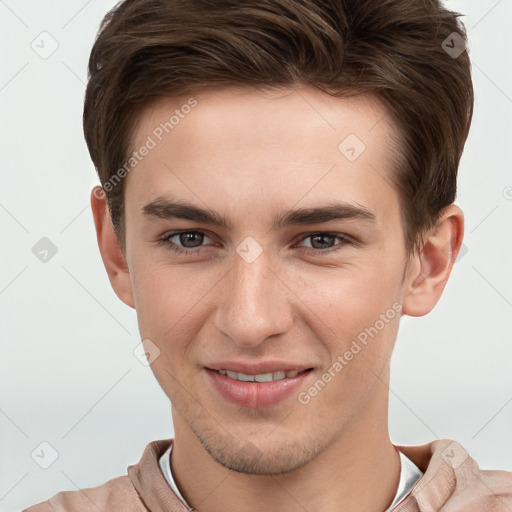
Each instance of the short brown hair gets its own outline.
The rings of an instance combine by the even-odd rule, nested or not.
[[[123,250],[125,238],[123,180],[108,190],[104,186],[129,158],[131,141],[140,113],[151,101],[164,96],[176,96],[213,86],[234,85],[268,88],[308,84],[335,96],[369,93],[377,94],[392,117],[399,131],[401,162],[392,177],[400,196],[407,248],[413,251],[422,233],[434,226],[444,208],[455,201],[458,166],[473,114],[473,93],[469,57],[464,49],[466,34],[458,14],[445,9],[437,0],[125,0],[116,5],[104,18],[90,56],[83,119],[85,138],[93,161],[106,194],[113,224]],[[460,49],[456,54],[450,48]]]

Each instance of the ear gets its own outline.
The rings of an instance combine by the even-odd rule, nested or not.
[[[464,232],[464,218],[462,210],[453,203],[446,208],[436,225],[427,235],[421,249],[413,254],[409,263],[406,279],[403,307],[403,314],[411,316],[423,316],[430,312],[439,300],[447,282],[461,246]]]
[[[106,200],[106,194],[100,186],[95,186],[91,192],[91,207],[93,214],[97,237],[98,244],[102,259],[105,267],[112,287],[117,295],[124,303],[133,308],[135,307],[131,279],[126,259],[121,248],[111,220],[110,213]]]

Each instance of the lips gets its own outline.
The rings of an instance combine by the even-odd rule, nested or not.
[[[268,408],[288,398],[304,384],[306,379],[310,377],[312,368],[304,365],[290,365],[289,363],[269,362],[257,364],[246,364],[238,362],[222,362],[205,368],[208,382],[211,386],[223,400],[241,407],[256,408]]]

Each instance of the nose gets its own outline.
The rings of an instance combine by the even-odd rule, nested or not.
[[[219,294],[215,320],[216,328],[240,347],[256,347],[270,337],[285,333],[292,328],[293,320],[292,304],[289,299],[291,293],[288,287],[284,276],[280,276],[279,270],[275,264],[274,266],[264,250],[254,261],[248,262],[237,254],[235,255],[232,269],[222,281],[222,285]]]

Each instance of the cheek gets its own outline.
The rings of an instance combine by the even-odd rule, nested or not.
[[[213,281],[197,279],[197,273],[178,267],[174,268],[164,265],[138,265],[132,275],[132,282],[135,302],[141,335],[163,340],[173,335],[173,331],[181,328],[188,323],[190,318],[196,318],[201,312],[201,298],[206,297]]]
[[[321,340],[330,356],[322,370],[317,388],[322,390],[322,397],[313,408],[320,407],[320,402],[336,404],[332,410],[333,414],[349,414],[356,407],[362,406],[370,397],[383,369],[389,362],[394,345],[401,315],[400,290],[401,271],[400,262],[396,261],[391,264],[382,259],[374,263],[338,270],[330,277],[314,280],[315,286],[309,286],[308,304],[318,315],[316,331],[327,334]],[[311,389],[312,394],[319,390]]]
[[[332,349],[343,350],[346,343],[355,338],[362,332],[378,323],[378,327],[382,327],[381,316],[384,314],[385,328],[379,329],[384,336],[396,334],[396,326],[391,325],[394,319],[399,319],[400,315],[396,310],[401,309],[400,300],[400,286],[402,269],[396,262],[392,265],[383,265],[381,261],[376,263],[333,270],[332,274],[316,275],[314,279],[308,279],[303,275],[301,282],[301,286],[308,305],[330,329]]]
[[[193,306],[197,303],[197,297],[192,293],[190,285],[184,285],[181,281],[176,279],[177,272],[172,272],[168,269],[152,266],[151,270],[139,267],[132,280],[136,306],[137,318],[141,339],[149,339],[158,349],[158,356],[151,362],[151,370],[162,388],[169,397],[173,396],[173,401],[186,402],[186,396],[181,400],[181,396],[187,388],[186,383],[190,381],[188,373],[192,369],[183,362],[189,348],[189,340],[193,338],[195,333],[190,330],[197,327],[200,323],[196,316],[200,310]]]
[[[313,396],[320,396],[312,407],[312,414],[330,416],[335,416],[337,421],[346,421],[365,406],[381,385],[380,379],[385,380],[384,370],[389,363],[397,334],[401,312],[401,305],[398,301],[391,304],[384,302],[386,306],[382,308],[359,300],[351,304],[350,313],[354,315],[345,322],[340,317],[335,327],[338,336],[331,338],[328,347],[330,354],[330,363],[323,370],[310,388],[302,390],[313,403]],[[331,404],[332,407],[325,408],[325,404]],[[331,411],[326,415],[325,410]]]
[[[159,348],[159,355],[150,366],[157,380],[169,396],[177,397],[187,387],[184,383],[193,381],[195,369],[190,363],[193,358],[189,355],[196,347],[195,341],[199,332],[207,320],[210,294],[213,284],[220,278],[210,279],[198,279],[197,270],[189,270],[182,267],[174,267],[152,264],[145,267],[139,266],[132,279],[139,329],[141,338],[150,340]]]

